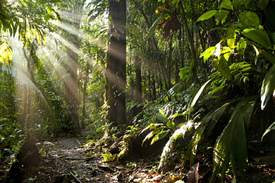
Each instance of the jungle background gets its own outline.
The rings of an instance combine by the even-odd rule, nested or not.
[[[275,2],[271,0],[234,0],[206,1],[190,0],[45,0],[1,0],[0,9],[0,92],[0,180],[4,182],[72,182],[231,182],[275,182],[275,144],[274,124],[275,90],[275,58],[274,54],[275,32]],[[76,170],[82,170],[82,174]]]

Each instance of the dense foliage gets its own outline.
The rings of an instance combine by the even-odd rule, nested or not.
[[[82,1],[53,0],[49,1],[39,0],[35,3],[29,0],[15,1],[0,1],[0,59],[1,65],[0,92],[0,159],[6,158],[18,150],[21,142],[16,140],[30,132],[40,138],[66,135],[77,135],[82,128],[91,131],[89,136],[99,140],[110,127],[111,139],[116,138],[114,134],[126,128],[126,135],[148,132],[143,143],[150,139],[152,144],[162,139],[168,139],[161,155],[159,171],[165,171],[174,151],[178,150],[183,154],[180,158],[187,164],[193,165],[201,152],[208,161],[213,161],[212,182],[220,175],[223,180],[228,173],[233,173],[233,180],[244,181],[248,163],[258,151],[251,142],[264,140],[269,131],[274,129],[274,112],[275,66],[274,45],[275,41],[274,0],[227,0],[217,1],[207,0],[203,1],[163,0],[136,0],[126,1],[127,13],[122,19],[127,21],[127,25],[116,24],[114,11],[117,1],[106,0]],[[125,58],[125,54],[115,49],[120,44],[126,46],[126,63],[119,61],[120,57]],[[185,138],[189,134],[188,143],[177,140],[181,137]],[[120,79],[119,84],[115,84],[116,78]],[[241,172],[241,177],[236,176]]]

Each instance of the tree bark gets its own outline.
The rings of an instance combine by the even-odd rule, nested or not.
[[[109,0],[109,16],[110,20],[109,27],[109,35],[107,55],[107,67],[105,72],[106,82],[105,88],[106,92],[106,99],[108,107],[108,110],[106,118],[106,123],[111,124],[117,126],[126,124],[125,90],[126,84],[126,0]]]

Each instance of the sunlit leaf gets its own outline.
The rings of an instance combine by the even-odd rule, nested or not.
[[[241,38],[240,41],[237,42],[237,48],[236,46],[237,51],[241,54],[244,54],[245,50],[247,46],[247,43],[244,38]]]
[[[167,130],[163,130],[161,131],[155,135],[155,136],[152,140],[150,144],[151,145],[153,145],[155,142],[164,138],[168,135],[169,131]]]
[[[230,25],[227,32],[227,43],[229,47],[233,49],[234,48],[235,48],[236,33],[235,32],[235,25],[234,23]]]
[[[117,155],[117,154],[112,155],[106,154],[101,154],[104,159],[103,162],[105,162],[114,161]]]
[[[261,87],[261,109],[263,110],[267,104],[270,98],[273,94],[275,87],[275,65],[273,65],[266,74]]]
[[[159,112],[165,119],[166,117],[164,113],[161,108],[160,110],[159,108]]]
[[[211,10],[207,12],[200,16],[197,20],[198,21],[203,21],[208,19],[214,16],[217,12],[217,10]]]
[[[166,126],[171,129],[173,129],[175,125],[175,123],[171,121],[170,121],[166,123]]]
[[[205,63],[206,62],[208,58],[212,55],[216,48],[213,46],[208,48],[200,55],[200,59],[202,56]]]
[[[221,52],[222,57],[223,56],[226,61],[228,61],[230,57],[232,54],[232,49],[229,47],[225,46],[225,48],[224,46]]]
[[[235,40],[237,39],[233,38],[229,38],[231,39],[227,39],[227,45],[231,48],[235,48]]]
[[[49,14],[52,12],[52,9],[48,7],[46,9]]]
[[[10,64],[12,60],[12,54],[10,45],[5,41],[3,41],[1,45],[0,43],[0,63],[5,63],[6,65],[10,65]]]
[[[152,130],[151,132],[147,134],[142,143],[142,147],[144,143],[147,139],[148,140],[153,137],[154,133]]]

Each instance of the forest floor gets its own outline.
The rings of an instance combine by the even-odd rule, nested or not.
[[[174,168],[164,174],[159,174],[156,172],[160,157],[149,155],[145,157],[133,159],[121,162],[116,161],[105,163],[102,155],[104,151],[103,147],[97,146],[93,141],[87,142],[86,136],[89,134],[85,130],[82,135],[78,137],[63,138],[55,139],[48,141],[41,141],[38,145],[39,149],[43,152],[43,159],[39,166],[36,174],[30,175],[28,179],[23,182],[52,183],[95,183],[99,182],[103,183],[116,182],[147,182],[162,183],[166,182],[171,183],[175,182],[179,183],[183,182],[187,182],[187,178],[188,170],[184,170],[182,163],[176,163]],[[250,163],[248,169],[247,182],[253,183],[268,182],[274,183],[275,179],[275,172],[274,165]],[[199,169],[199,182],[208,182],[212,172],[211,164],[207,163],[201,163]],[[231,182],[232,178],[229,174],[225,182]]]
[[[38,175],[35,177],[34,182],[48,183],[52,182],[57,183],[61,183],[66,182],[70,183],[107,182],[105,183],[114,182],[175,182],[180,179],[180,175],[170,174],[169,176],[165,175],[160,175],[155,172],[160,157],[152,157],[137,159],[134,161],[112,162],[103,162],[104,158],[102,156],[103,152],[102,147],[96,147],[94,143],[88,143],[85,147],[83,144],[88,141],[84,138],[87,132],[84,132],[82,136],[78,137],[57,139],[52,142],[40,142],[40,148],[43,149],[44,156],[43,161],[38,171]],[[165,176],[168,180],[162,181]],[[89,154],[87,157],[87,150],[89,149]],[[92,147],[92,154],[91,152]]]
[[[174,168],[164,174],[158,174],[156,170],[161,156],[153,156],[149,154],[145,157],[133,158],[131,160],[120,162],[116,161],[105,163],[102,154],[106,153],[104,148],[96,145],[94,142],[88,143],[86,137],[90,132],[84,131],[80,137],[56,139],[53,143],[55,144],[54,146],[49,143],[43,143],[44,148],[43,151],[45,155],[43,160],[43,164],[39,167],[39,174],[36,178],[38,182],[56,183],[63,182],[73,183],[104,182],[108,183],[111,182],[145,182],[164,183],[166,182],[171,183],[176,182],[180,183],[180,180],[187,182],[188,170],[183,169],[183,164],[179,162],[174,164]],[[254,163],[249,163],[247,178],[247,182],[254,183],[252,182],[258,183],[262,182],[266,183],[269,182],[273,183],[275,180],[275,173],[274,164],[271,165],[266,163]],[[206,162],[200,165],[199,170],[200,178],[200,182],[209,182],[212,171],[211,164],[210,162]],[[233,177],[229,174],[225,182],[231,182]],[[274,153],[268,158],[271,159],[275,158]],[[82,145],[86,143],[86,146]],[[205,160],[201,160],[202,163]]]

